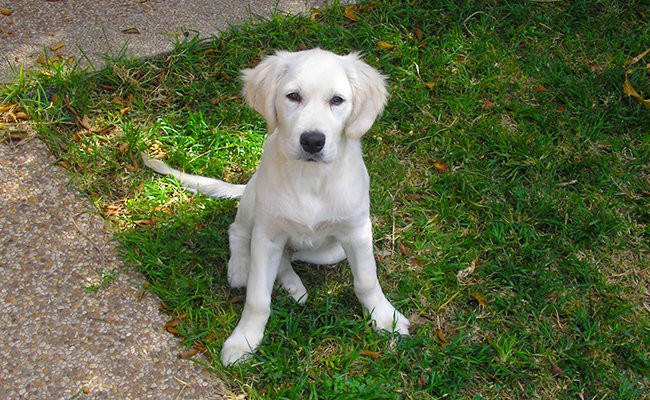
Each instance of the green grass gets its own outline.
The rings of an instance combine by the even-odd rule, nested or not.
[[[232,391],[254,398],[401,399],[453,398],[466,399],[638,399],[649,396],[650,339],[648,255],[650,112],[622,93],[626,61],[644,51],[650,43],[649,8],[643,1],[608,1],[414,2],[377,1],[355,7],[356,22],[336,6],[305,17],[281,16],[234,28],[212,41],[188,40],[167,55],[146,60],[111,60],[106,68],[92,73],[55,66],[46,71],[34,72],[1,89],[6,102],[26,112],[78,186],[113,225],[126,264],[141,271],[172,317],[183,316],[177,330],[187,345],[205,349],[208,368],[229,383]],[[227,228],[235,215],[236,201],[217,201],[183,192],[175,181],[142,169],[136,157],[145,150],[187,171],[244,183],[254,172],[266,131],[263,120],[241,102],[238,71],[276,49],[302,49],[318,46],[338,52],[362,51],[366,60],[389,76],[391,97],[385,113],[365,138],[365,155],[371,178],[371,205],[380,279],[389,298],[415,322],[414,335],[403,340],[374,334],[354,295],[348,266],[324,267],[296,266],[311,295],[305,308],[297,305],[279,289],[274,292],[272,313],[263,343],[252,362],[224,370],[219,363],[220,346],[239,320],[242,293],[229,290],[226,280]],[[650,87],[644,59],[629,77],[639,92],[650,98]],[[86,114],[95,132],[81,129],[63,99],[82,117]]]

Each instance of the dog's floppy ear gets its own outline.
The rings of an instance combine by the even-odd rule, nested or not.
[[[386,104],[388,95],[386,87],[385,77],[376,70],[361,59],[359,53],[352,53],[344,57],[346,64],[348,78],[350,81],[353,91],[353,110],[346,127],[346,135],[351,138],[359,138],[369,130],[377,117],[383,110]]]
[[[242,79],[244,84],[243,91],[243,95],[248,105],[261,114],[266,120],[269,135],[274,132],[277,122],[277,117],[275,107],[275,99],[278,82],[286,70],[286,63],[289,53],[281,51],[273,55],[266,57],[253,68],[242,70]]]

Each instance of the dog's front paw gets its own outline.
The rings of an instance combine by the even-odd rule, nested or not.
[[[260,340],[254,343],[247,339],[244,335],[234,332],[224,343],[221,352],[221,361],[223,366],[229,366],[237,363],[246,361],[252,358],[252,353],[255,351],[259,344]]]
[[[371,316],[373,323],[373,327],[377,332],[385,331],[398,333],[401,335],[405,336],[409,335],[409,330],[410,322],[404,315],[395,309],[392,305],[388,304],[387,306],[375,308],[372,313]]]

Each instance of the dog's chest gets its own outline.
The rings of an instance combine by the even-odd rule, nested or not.
[[[300,196],[285,199],[284,213],[283,217],[290,226],[292,230],[306,234],[310,232],[323,231],[327,231],[333,228],[333,222],[346,218],[348,213],[347,206],[341,201],[318,195],[312,195],[305,193],[301,193]]]
[[[328,240],[333,237],[334,230],[322,226],[314,230],[308,230],[301,226],[294,226],[286,232],[289,232],[288,245],[292,250],[302,250],[319,248]]]
[[[308,196],[304,194],[299,199],[295,198],[285,202],[287,212],[282,215],[283,230],[288,234],[291,247],[295,249],[305,249],[319,247],[323,241],[329,237],[336,236],[343,231],[353,217],[348,204],[343,204],[339,201],[330,201],[326,198],[315,196]]]

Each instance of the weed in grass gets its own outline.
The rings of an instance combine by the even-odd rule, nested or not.
[[[638,399],[648,395],[650,325],[647,311],[649,152],[647,110],[622,92],[627,60],[643,52],[650,37],[644,18],[650,11],[643,1],[620,2],[606,0],[565,2],[408,2],[378,1],[351,6],[355,19],[345,7],[333,6],[305,16],[276,16],[260,23],[235,27],[214,40],[188,40],[166,55],[146,60],[111,60],[105,69],[92,73],[59,69],[29,74],[2,89],[5,103],[15,104],[34,117],[43,137],[76,182],[114,226],[126,263],[141,270],[173,316],[184,316],[176,329],[188,345],[198,342],[206,349],[208,368],[254,398],[597,398]],[[373,334],[355,299],[347,266],[326,267],[296,266],[311,293],[306,307],[299,307],[278,289],[263,345],[251,363],[224,370],[217,361],[221,344],[235,325],[241,310],[241,293],[226,288],[227,230],[237,203],[188,195],[172,180],[141,170],[136,156],[146,150],[189,172],[245,183],[255,169],[266,131],[262,119],[240,101],[238,72],[275,49],[298,50],[317,46],[341,53],[357,50],[389,77],[391,97],[385,113],[365,139],[365,157],[371,177],[371,202],[380,278],[398,307],[418,321],[412,336],[403,340]],[[636,69],[630,80],[648,98],[643,72]],[[83,128],[70,109],[90,121],[91,129]]]

